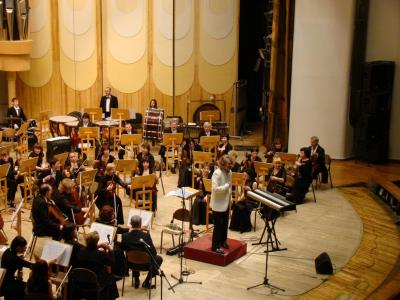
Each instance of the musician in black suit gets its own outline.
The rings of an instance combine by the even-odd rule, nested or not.
[[[150,246],[149,250],[155,259],[159,267],[163,261],[162,257],[158,255],[155,248],[151,237],[149,233],[145,232],[141,227],[142,223],[141,217],[137,215],[133,215],[130,221],[131,227],[131,231],[122,235],[121,247],[124,251],[135,250],[146,251],[145,246],[141,241],[142,240],[148,245]],[[147,288],[151,288],[151,278],[157,276],[157,269],[153,261],[152,264],[151,271],[148,265],[130,265],[129,267],[133,268],[136,270],[149,270],[149,272],[144,282],[143,283],[142,287]],[[135,288],[138,288],[140,283],[139,278],[140,274],[138,271],[134,271],[133,275],[135,278]]]
[[[49,184],[51,185],[53,189],[57,189],[60,182],[61,182],[62,178],[62,174],[60,170],[60,163],[58,160],[54,159],[49,162],[50,168],[43,171],[38,177],[38,184],[39,186],[45,183]]]
[[[84,113],[82,116],[82,118],[79,122],[77,127],[76,130],[78,130],[78,128],[83,127],[85,128],[90,127],[95,127],[95,124],[91,122],[90,117],[88,113]]]
[[[203,125],[203,127],[200,132],[199,137],[199,138],[203,136],[213,136],[217,135],[217,132],[211,129],[211,125],[210,122],[205,122]]]
[[[178,125],[177,121],[173,120],[170,123],[170,127],[165,129],[164,132],[165,133],[172,133],[174,134],[183,132],[183,131],[181,127],[178,127]],[[162,158],[164,165],[166,165],[166,147],[163,145],[161,145],[159,152],[159,154]],[[173,169],[172,167],[171,171],[174,175],[176,172],[176,167],[177,161],[175,161],[174,164]]]
[[[133,134],[132,128],[132,124],[130,122],[126,122],[124,126],[124,130],[121,133],[121,135],[130,134],[128,135]],[[120,148],[118,152],[118,158],[122,160],[125,154],[125,145],[120,145],[119,144]]]
[[[111,108],[118,108],[118,98],[115,96],[111,94],[111,89],[110,87],[106,87],[105,90],[105,95],[101,97],[100,106],[102,108],[102,112],[104,116],[104,118],[107,118],[111,116]]]
[[[33,201],[31,213],[31,217],[33,225],[33,232],[38,236],[52,236],[53,239],[60,240],[62,236],[62,232],[63,226],[58,222],[52,219],[49,210],[49,206],[51,201],[51,196],[52,190],[51,186],[47,184],[44,184],[40,186],[39,194]]]
[[[12,99],[12,106],[8,108],[7,115],[7,117],[13,117],[21,119],[18,121],[11,121],[9,122],[11,127],[15,127],[13,128],[18,129],[23,121],[25,122],[28,120],[27,119],[22,108],[22,107],[19,106],[19,99],[15,97],[13,98]]]
[[[328,172],[325,163],[325,150],[319,144],[319,138],[316,136],[314,136],[310,138],[310,142],[311,146],[309,146],[310,156],[311,154],[311,160],[313,163],[313,179],[317,178],[320,172],[322,177],[320,182],[324,183],[328,183]]]

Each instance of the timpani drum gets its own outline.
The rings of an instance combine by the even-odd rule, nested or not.
[[[76,121],[78,121],[79,120],[75,117],[69,116],[53,116],[55,117],[50,117],[49,122],[50,120],[50,130],[53,137],[56,136],[61,136],[65,134],[65,123]]]
[[[163,132],[163,128],[164,110],[162,109],[156,109],[148,108],[150,109],[146,109],[143,130],[143,138],[149,140],[156,140],[160,141],[162,138]]]

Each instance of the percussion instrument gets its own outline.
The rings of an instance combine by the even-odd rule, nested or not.
[[[269,207],[276,211],[288,211],[295,210],[296,208],[296,204],[289,201],[284,197],[278,194],[267,192],[269,191],[264,191],[260,189],[254,189],[256,190],[248,191],[247,195],[251,198],[259,202],[264,205]]]
[[[160,141],[162,139],[163,129],[164,110],[162,109],[154,109],[148,108],[150,109],[146,109],[143,130],[143,138],[146,139],[156,140]]]
[[[76,121],[79,120],[75,117],[71,116],[67,116],[63,115],[65,116],[58,116],[50,117],[49,122],[50,120],[50,130],[53,137],[56,136],[62,136],[65,131],[65,123]]]
[[[46,156],[46,160],[49,161],[52,159],[55,154],[60,154],[66,152],[70,152],[71,150],[71,145],[72,141],[70,137],[60,136],[62,137],[56,137],[47,139],[46,142],[47,149]]]
[[[102,140],[108,140],[109,144],[110,142],[112,137],[111,134],[111,127],[118,127],[119,125],[119,120],[113,119],[109,119],[111,120],[102,120],[94,122],[95,125],[100,127],[101,137]],[[108,138],[107,136],[108,134]]]
[[[228,135],[229,133],[229,127],[227,123],[228,122],[220,121],[213,121],[212,124],[212,128],[217,131],[219,135],[224,136]]]

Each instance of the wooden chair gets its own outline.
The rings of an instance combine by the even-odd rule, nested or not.
[[[208,232],[210,228],[209,227],[210,221],[209,219],[212,214],[212,209],[210,204],[212,189],[212,180],[210,179],[203,179],[204,188],[207,194],[206,199],[207,199],[206,208],[206,232]]]
[[[20,165],[19,169],[20,173],[24,178],[23,182],[18,185],[21,191],[21,197],[25,202],[25,204],[27,204],[29,200],[33,200],[34,196],[34,191],[36,176],[36,166],[38,158],[39,157],[35,157],[35,158],[26,159],[20,161]]]
[[[82,155],[86,154],[86,157],[89,158],[95,159],[96,140],[99,140],[100,136],[100,134],[99,127],[80,127],[78,131],[79,136],[81,140],[80,144],[77,146],[81,149]]]
[[[25,124],[22,124],[19,130],[15,133],[15,137],[16,137],[18,141],[18,145],[15,150],[16,150],[16,153],[17,159],[23,158],[27,158],[28,156],[29,151],[28,138],[28,133],[27,129],[29,124],[27,123],[23,123]]]
[[[166,173],[168,176],[169,164],[170,163],[175,164],[175,162],[179,161],[180,157],[180,152],[181,146],[183,139],[183,133],[165,133],[163,136],[163,145],[165,146],[166,150],[165,154],[166,160]]]
[[[74,291],[78,290],[85,293],[92,293],[97,295],[97,299],[100,300],[100,296],[102,291],[104,287],[108,287],[106,284],[103,288],[99,285],[96,273],[88,269],[84,268],[76,268],[71,271],[70,275],[71,287],[70,292],[71,290],[71,299],[75,299],[74,296]]]
[[[332,160],[329,154],[325,154],[325,165],[327,169],[329,178],[330,186],[332,189],[333,187],[333,185],[331,171],[331,164]],[[315,180],[315,188],[316,190],[321,182],[321,177],[322,179],[321,172]]]
[[[133,198],[133,194],[135,191],[135,208],[144,209],[144,210],[148,209],[148,210],[152,211],[153,201],[153,195],[152,197],[153,192],[152,188],[153,188],[156,178],[156,174],[152,174],[144,176],[133,177],[130,187],[130,206],[132,206]]]
[[[38,122],[38,130],[36,134],[37,134],[39,144],[43,144],[45,141],[47,139],[51,137],[50,125],[49,120],[43,120]]]
[[[191,221],[191,215],[188,209],[179,208],[181,209],[177,209],[173,214],[173,217],[169,225],[165,226],[161,233],[160,253],[162,253],[163,237],[164,234],[170,234],[172,239],[173,245],[174,248],[175,246],[174,236],[179,236],[177,237],[181,238],[181,235],[185,234],[187,231],[183,230],[185,229],[181,227],[181,222],[187,223],[189,228],[189,233],[191,229],[190,227]],[[180,222],[179,223],[179,224],[174,223],[175,220]]]
[[[199,145],[202,147],[203,152],[207,152],[211,153],[212,156],[211,157],[212,160],[216,160],[217,156],[217,150],[218,144],[220,141],[220,136],[218,135],[214,136],[204,136],[200,137]]]
[[[146,251],[142,250],[128,250],[130,251],[126,251],[126,259],[127,263],[126,267],[128,270],[128,268],[132,270],[132,278],[131,276],[132,283],[132,287],[133,285],[133,271],[148,271],[151,273],[153,268],[152,267],[152,261],[150,256]],[[122,288],[122,296],[124,295],[125,277],[123,277]],[[133,268],[128,265],[142,266],[146,266],[142,268],[137,267]],[[149,296],[151,299],[151,287],[149,290]],[[155,278],[155,286],[156,284],[156,275]],[[151,276],[152,279],[152,273],[150,276]]]
[[[3,202],[4,208],[6,211],[8,207],[7,200],[7,195],[8,191],[7,182],[7,176],[10,166],[11,165],[7,163],[7,164],[0,165],[0,201],[2,200]]]
[[[261,185],[262,188],[266,189],[266,176],[268,176],[269,172],[269,171],[272,167],[272,164],[263,162],[254,161],[254,166],[256,174],[256,181],[259,186]]]
[[[197,169],[201,169],[204,165],[207,162],[211,162],[212,160],[212,156],[211,152],[193,151],[192,153],[193,157],[192,170],[192,188],[194,188],[195,178],[196,178],[196,174],[195,170]]]
[[[131,179],[133,175],[137,168],[138,162],[136,159],[124,159],[122,160],[116,160],[115,163],[115,167],[116,175],[122,177],[124,182],[127,182],[128,177],[129,178]],[[117,186],[117,194],[119,194],[119,190],[120,186],[118,184]],[[124,196],[126,195],[126,191],[124,188]]]

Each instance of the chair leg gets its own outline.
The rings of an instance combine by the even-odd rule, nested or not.
[[[331,188],[333,188],[333,185],[331,172],[330,167],[328,170],[330,182]]]
[[[255,232],[256,230],[256,226],[257,214],[257,210],[254,210],[254,227],[253,231]]]
[[[171,238],[172,236],[173,247],[175,247],[174,235],[172,233]]]
[[[37,236],[33,235],[32,243],[30,247],[30,259],[31,261],[34,251],[37,240]]]
[[[122,288],[121,295],[123,298],[124,292],[125,278],[125,277],[124,275],[122,283]]]
[[[160,250],[160,254],[162,254],[162,251],[163,247],[162,249],[163,239],[163,232],[162,230],[161,235]]]
[[[314,202],[316,202],[315,189],[313,183],[310,185],[312,186],[312,190],[314,199]]]

